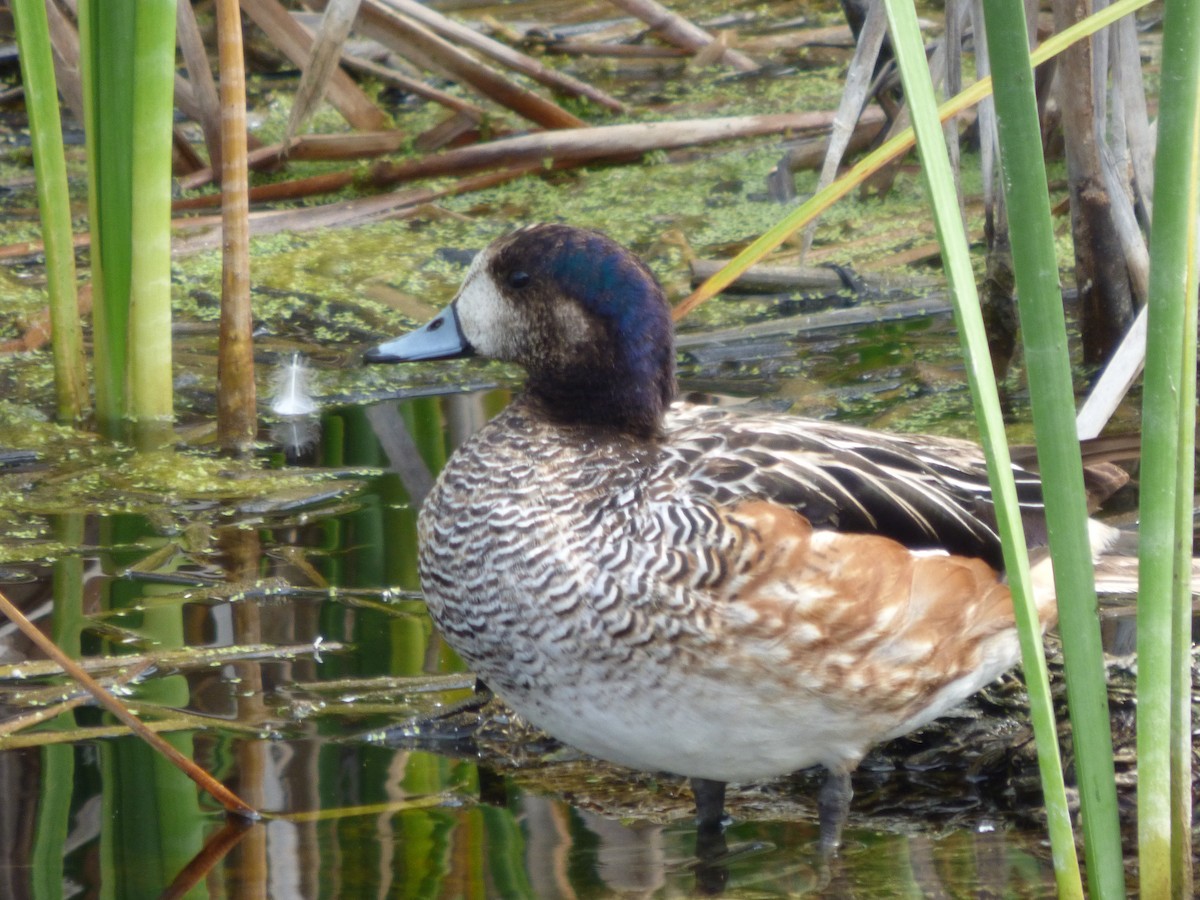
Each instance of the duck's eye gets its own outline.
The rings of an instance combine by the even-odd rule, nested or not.
[[[532,280],[528,272],[517,270],[509,273],[507,280],[509,285],[514,288],[521,288],[527,285]]]

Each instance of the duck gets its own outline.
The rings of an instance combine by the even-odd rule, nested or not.
[[[726,785],[750,783],[821,765],[827,772],[817,798],[820,847],[837,852],[852,797],[851,775],[869,749],[936,719],[1012,667],[1021,657],[982,451],[970,441],[937,436],[886,433],[780,413],[752,413],[679,401],[671,308],[662,286],[637,255],[600,232],[557,223],[530,225],[495,240],[474,259],[453,302],[423,327],[368,350],[368,362],[398,362],[476,355],[517,364],[528,374],[523,389],[510,405],[455,451],[424,501],[418,519],[420,583],[436,627],[473,672],[518,714],[567,745],[633,770],[670,773],[690,779],[701,833],[724,828]],[[1045,540],[1037,475],[1013,466],[1030,544]],[[1033,580],[1040,622],[1045,629],[1056,619],[1052,576],[1044,551],[1034,550]],[[1117,530],[1090,519],[1093,553],[1103,553]]]

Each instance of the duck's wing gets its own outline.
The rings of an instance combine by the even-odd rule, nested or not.
[[[981,558],[999,569],[1003,564],[983,452],[977,445],[956,439],[876,432],[833,423],[779,415],[742,415],[718,408],[676,404],[666,419],[668,458],[677,475],[686,477],[697,491],[723,504],[759,497],[801,512],[816,528],[851,533],[876,533],[891,538],[912,549],[942,549],[965,556]],[[1022,468],[1013,466],[1028,540],[1033,546],[1044,542],[1045,531],[1039,478]]]
[[[726,525],[740,533],[735,552],[726,552],[723,577],[708,588],[719,609],[722,631],[770,670],[770,675],[798,696],[806,692],[829,700],[832,707],[854,709],[857,717],[844,724],[848,735],[857,730],[862,747],[888,736],[901,734],[939,715],[1014,664],[1019,656],[1010,592],[997,571],[978,558],[912,552],[896,542],[874,534],[856,534],[816,529],[800,515],[771,502],[748,501],[722,509]],[[1040,616],[1044,624],[1055,617],[1051,594],[1038,596]],[[853,752],[842,755],[856,763]]]

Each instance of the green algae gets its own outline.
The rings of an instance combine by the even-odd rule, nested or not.
[[[0,408],[6,408],[10,411],[5,415],[14,415],[18,409],[31,420],[44,420],[51,415],[55,407],[53,381],[54,375],[51,357],[48,351],[39,351],[0,353],[0,399]]]
[[[363,346],[417,325],[452,298],[473,253],[512,228],[535,221],[557,221],[602,229],[643,255],[674,302],[692,290],[688,258],[729,256],[776,222],[790,208],[769,198],[765,179],[785,151],[785,138],[775,136],[651,154],[630,165],[595,164],[567,171],[548,171],[484,190],[445,199],[402,221],[253,238],[251,273],[260,362],[259,393],[270,395],[271,363],[301,351],[313,362],[318,399],[340,401],[429,387],[510,382],[520,376],[503,366],[466,363],[364,368],[357,365]],[[631,112],[621,117],[582,102],[571,107],[592,124],[834,108],[841,94],[841,65],[801,71],[778,68],[765,75],[739,76],[718,68],[688,68],[683,76],[649,79],[599,78],[586,61],[546,54],[543,62],[584,76],[630,101]],[[816,248],[841,264],[866,269],[880,258],[928,239],[924,193],[913,165],[901,169],[886,196],[848,197],[825,213],[816,233]],[[211,417],[215,385],[215,349],[221,276],[219,254],[215,250],[176,260],[173,269],[176,345],[177,408],[183,418]],[[48,351],[0,358],[0,389],[29,409],[52,409]],[[296,82],[292,74],[253,77],[250,87],[256,136],[268,143],[283,136]],[[732,327],[779,315],[787,304],[779,300],[726,297],[706,302],[681,325],[687,331]],[[362,85],[392,116],[396,126],[413,139],[448,115],[435,104],[398,99],[401,95],[367,79]],[[798,3],[738,9],[758,19],[738,28],[749,35],[788,15],[804,15],[813,26],[841,20],[837,6]],[[0,335],[16,336],[41,300],[26,263],[19,283],[0,287],[16,299],[0,308]],[[812,365],[793,357],[739,366],[736,377],[767,385],[810,374]],[[275,173],[253,175],[254,184],[328,171],[329,163],[291,161]],[[339,116],[325,102],[306,129],[316,133],[345,132]],[[30,171],[21,151],[0,154],[3,171],[28,181]],[[969,196],[980,191],[977,159],[965,153],[963,185]],[[525,129],[529,124],[489,106],[490,128]],[[801,197],[815,188],[815,174],[803,171],[794,178]],[[415,152],[410,141],[389,159],[403,161]],[[367,172],[371,161],[332,164]],[[875,412],[853,404],[844,414],[874,416]],[[981,228],[980,212],[969,209],[969,227]],[[444,179],[420,183],[434,189],[453,183]]]
[[[30,450],[36,454],[34,461],[11,470],[0,469],[0,562],[33,561],[54,556],[53,519],[58,516],[78,514],[105,516],[134,513],[165,524],[166,529],[182,531],[200,521],[225,525],[244,517],[237,506],[247,501],[282,496],[330,480],[336,473],[271,469],[263,459],[223,457],[198,450],[170,448],[140,452],[87,431],[53,423],[28,406],[0,400],[0,446],[8,450]]]
[[[47,303],[44,284],[44,271],[39,264],[19,267],[14,266],[0,267],[0,301],[2,308],[0,315],[0,341],[16,338],[23,334],[30,320],[43,312]],[[6,234],[15,234],[14,241],[40,239],[40,231],[30,232],[28,237],[22,237],[20,229],[9,233],[6,227]]]

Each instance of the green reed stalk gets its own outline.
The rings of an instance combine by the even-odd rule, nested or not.
[[[1138,822],[1140,889],[1142,897],[1191,897],[1190,848],[1191,735],[1190,716],[1190,594],[1188,590],[1191,556],[1197,317],[1197,225],[1200,167],[1200,0],[1168,0],[1164,10],[1161,90],[1156,157],[1143,414],[1143,440],[1141,474],[1138,621]]]
[[[1195,473],[1197,326],[1197,266],[1192,266],[1184,296],[1188,299],[1185,315],[1181,381],[1177,480],[1172,652],[1171,781],[1172,838],[1171,851],[1173,896],[1178,900],[1195,896],[1193,861],[1192,743],[1195,724],[1192,720],[1191,684],[1191,662],[1193,614],[1191,599],[1191,562],[1195,517],[1193,502]],[[1195,166],[1200,147],[1193,143],[1191,163]],[[1193,197],[1195,201],[1197,178],[1192,172]],[[1197,259],[1194,233],[1191,259]],[[1192,221],[1197,221],[1194,203]]]
[[[133,78],[134,4],[131,0],[79,0],[80,69],[85,111],[85,135],[88,161],[94,344],[93,355],[97,416],[106,428],[113,428],[123,417],[126,404],[126,363],[130,280],[131,154],[133,107],[130,86]]]
[[[1085,843],[1085,857],[1091,897],[1124,897],[1124,881],[1107,691],[1080,449],[1074,425],[1075,405],[1056,253],[1023,4],[1018,0],[1001,0],[984,4],[1004,174],[1002,181],[1013,227],[1010,234],[1032,410],[1053,561]]]
[[[83,84],[90,183],[89,204],[92,251],[97,415],[105,429],[115,430],[122,421],[133,420],[145,427],[169,422],[172,405],[171,385],[169,248],[171,136],[174,70],[174,25],[176,4],[168,0],[80,0],[81,79]]]
[[[131,158],[133,170],[129,239],[131,243],[129,309],[128,418],[141,424],[167,420],[172,417],[171,276],[170,244],[172,135],[174,97],[176,0],[137,0],[133,46],[134,74],[132,105]]]
[[[32,142],[39,210],[42,219],[55,376],[57,415],[64,423],[80,419],[87,402],[86,372],[77,300],[75,259],[72,238],[70,203],[57,91],[47,16],[43,0],[14,0],[12,7]]]
[[[885,0],[893,46],[913,120],[923,172],[931,200],[948,283],[963,346],[965,363],[996,505],[997,523],[1012,591],[1046,803],[1054,867],[1060,897],[1083,897],[1082,887],[1058,749],[1055,720],[1037,612],[1034,603],[1024,536],[997,391],[950,165],[916,15],[912,0]]]
[[[71,819],[71,803],[75,782],[74,748],[65,745],[41,747],[41,766],[45,775],[40,781],[35,829],[33,835],[30,882],[34,896],[56,896],[61,893],[65,871],[63,848],[69,834]],[[55,560],[52,566],[53,599],[50,637],[58,647],[75,659],[82,655],[82,637],[86,621],[84,614],[85,577],[84,560],[80,554],[68,553]],[[84,513],[74,512],[52,516],[54,538],[64,547],[80,547],[85,541]],[[49,728],[66,731],[78,726],[74,713],[67,710],[55,718]]]

